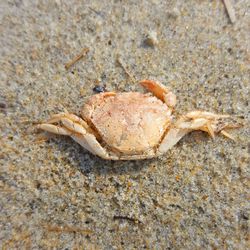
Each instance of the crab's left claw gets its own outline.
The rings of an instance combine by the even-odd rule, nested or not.
[[[93,154],[105,159],[119,160],[116,155],[109,155],[108,153],[102,146],[98,141],[95,133],[88,125],[84,120],[77,116],[73,114],[65,113],[61,113],[51,117],[46,123],[37,124],[37,128],[54,134],[63,135],[69,136],[87,150]]]
[[[169,130],[162,141],[159,149],[159,153],[165,153],[169,149],[173,147],[178,141],[188,133],[195,130],[199,130],[207,132],[213,139],[216,133],[220,133],[229,138],[234,140],[233,136],[232,136],[227,132],[223,129],[237,128],[242,126],[242,124],[237,122],[228,115],[220,115],[208,112],[200,111],[192,111],[181,118],[175,123],[173,127],[169,129]]]
[[[155,95],[158,98],[167,104],[168,106],[173,108],[176,104],[176,98],[175,94],[170,91],[167,87],[160,83],[150,80],[143,80],[139,82],[141,83],[140,84]]]

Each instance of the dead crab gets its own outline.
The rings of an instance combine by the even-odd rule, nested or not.
[[[82,118],[70,113],[61,113],[53,116],[47,122],[37,125],[40,129],[57,134],[70,136],[83,147],[92,153],[104,159],[113,160],[131,160],[151,158],[161,155],[171,148],[184,136],[188,133],[194,130],[201,130],[206,132],[213,137],[217,133],[221,133],[230,138],[230,135],[223,129],[236,126],[230,124],[226,121],[227,115],[219,115],[208,112],[200,111],[193,111],[183,116],[173,124],[172,119],[172,112],[176,102],[176,96],[162,84],[148,80],[144,80],[139,83],[152,93],[144,94],[137,92],[127,92],[121,93],[107,92],[93,95],[84,106],[81,113]]]

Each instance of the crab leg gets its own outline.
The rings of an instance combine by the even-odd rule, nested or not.
[[[37,125],[37,128],[52,133],[60,135],[74,136],[78,136],[79,138],[79,135],[75,135],[70,131],[65,128],[58,126],[50,124],[45,123]],[[93,153],[93,151],[88,145],[85,141],[84,138],[82,138],[81,143],[82,146],[89,151]]]
[[[198,111],[194,111],[187,114],[178,120],[174,125],[167,133],[163,139],[160,145],[158,150],[160,154],[165,153],[169,149],[173,147],[178,141],[188,133],[195,130],[199,130],[207,132],[213,139],[216,133],[221,133],[228,138],[233,139],[233,137],[228,133],[223,130],[229,128],[236,128],[242,126],[234,122],[230,121],[230,116],[226,115],[219,115],[208,112]]]
[[[41,129],[45,131],[60,135],[70,135],[70,132],[64,128],[62,127],[57,126],[50,124],[42,123],[44,124],[40,124],[36,126],[37,129]]]
[[[73,114],[67,113],[61,113],[54,115],[46,122],[50,124],[59,122],[63,119],[61,118],[67,118],[73,121],[74,122],[78,123],[84,127],[85,129],[90,130],[92,131],[84,120],[77,116]]]
[[[70,136],[81,145],[84,147],[85,143],[86,143],[91,150],[89,151],[103,158],[108,157],[108,155],[104,148],[102,147],[96,139],[94,135],[87,132],[85,128],[81,125],[67,118],[62,118],[61,121],[64,126],[71,131],[75,132],[74,133],[74,134]],[[78,135],[80,134],[81,136]]]
[[[106,151],[100,144],[97,140],[95,136],[89,131],[92,131],[88,126],[86,122],[79,117],[76,116],[76,115],[64,113],[63,114],[59,114],[52,117],[48,122],[49,123],[38,124],[37,128],[53,133],[63,135],[67,135],[69,136],[77,142],[83,147],[92,153],[101,157],[105,159],[116,159],[119,157],[113,156],[111,157]],[[63,127],[51,124],[52,123],[59,123],[57,122],[62,122]]]
[[[155,95],[158,98],[167,104],[168,106],[173,108],[176,104],[176,96],[166,87],[162,84],[154,81],[148,80],[144,80],[140,81],[140,84]]]

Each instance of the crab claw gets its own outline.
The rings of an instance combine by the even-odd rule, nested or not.
[[[203,111],[192,111],[187,114],[177,122],[176,126],[179,128],[184,128],[184,129],[188,128],[194,130],[202,130],[206,132],[213,138],[215,137],[215,133],[221,133],[225,136],[229,138],[234,140],[232,136],[227,132],[223,129],[228,129],[237,128],[242,126],[242,124],[235,121],[231,116],[227,115],[221,115]]]
[[[162,84],[151,80],[143,80],[139,82],[139,83],[148,90],[153,93],[156,97],[160,99],[164,102],[170,107],[173,108],[176,104],[176,96],[166,87]]]
[[[230,139],[235,140],[234,137],[223,129],[228,129],[237,128],[243,126],[243,124],[237,122],[231,117],[227,115],[220,115],[208,112],[202,111],[192,111],[182,117],[176,122],[172,128],[170,128],[163,139],[159,148],[159,153],[163,153],[174,146],[177,142],[187,134],[192,131],[199,130],[206,132],[213,138],[215,137],[215,134],[220,133]]]

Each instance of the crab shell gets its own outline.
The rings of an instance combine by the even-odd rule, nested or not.
[[[162,84],[148,80],[144,80],[140,82],[142,86],[149,90],[152,94],[145,94],[137,92],[118,93],[110,92],[102,93],[92,96],[83,107],[82,112],[82,118],[70,113],[63,113],[52,116],[48,121],[37,126],[40,129],[57,134],[69,136],[90,152],[104,159],[113,160],[131,160],[151,158],[164,154],[171,148],[184,136],[188,133],[194,130],[201,130],[207,132],[210,136],[214,137],[216,133],[220,132],[224,135],[232,139],[231,135],[224,131],[223,128],[237,127],[237,124],[231,124],[227,122],[228,115],[219,115],[204,111],[193,111],[179,118],[173,125],[171,114],[176,102],[176,96]]]
[[[129,92],[125,93],[103,93],[92,96],[84,106],[81,114],[84,119],[97,134],[97,138],[101,138],[100,143],[109,150],[120,156],[142,155],[154,155],[163,137],[166,130],[171,122],[171,109],[159,99],[149,94],[144,94],[137,92]]]

